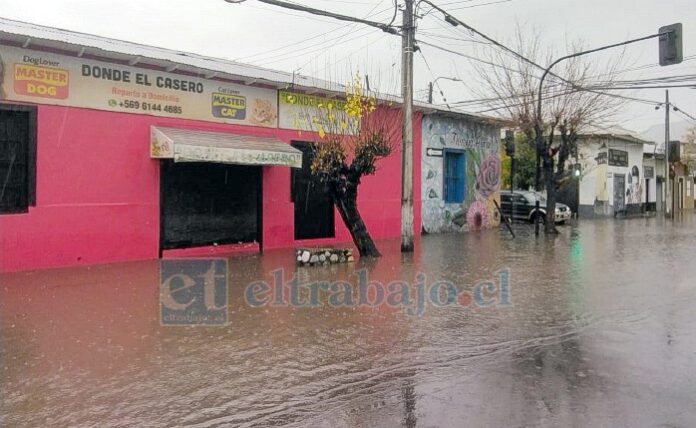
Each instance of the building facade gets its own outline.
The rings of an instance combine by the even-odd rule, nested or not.
[[[695,184],[696,178],[696,143],[688,142],[672,142],[674,145],[673,153],[670,153],[670,162],[673,172],[673,184],[671,185],[673,194],[673,206],[675,211],[692,210],[696,207],[696,188]]]
[[[500,216],[495,204],[500,202],[501,168],[499,153],[500,128],[483,118],[468,115],[440,114],[427,114],[422,121],[422,222],[423,232],[428,233],[477,230],[499,226]]]
[[[644,146],[647,142],[627,133],[597,133],[578,136],[578,160],[582,170],[578,195],[578,213],[580,217],[613,216],[620,214],[632,214],[644,212],[650,201],[655,200],[651,193],[655,194],[657,181],[654,164],[646,164],[644,169]]]
[[[117,262],[175,256],[219,254],[306,245],[327,245],[350,242],[350,234],[323,190],[312,180],[310,143],[320,138],[311,108],[336,102],[343,89],[335,84],[214,59],[0,19],[0,175],[4,181],[0,201],[0,272]],[[363,178],[357,203],[368,229],[375,240],[400,237],[401,159],[400,133],[392,136],[393,154],[379,162],[377,174]],[[414,225],[420,225],[420,171],[421,113],[414,114]],[[398,111],[384,105],[384,116],[400,121]]]

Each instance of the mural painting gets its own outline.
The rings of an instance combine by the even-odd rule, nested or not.
[[[590,142],[584,145],[579,157],[584,173],[580,187],[581,198],[580,205],[592,203],[582,215],[610,216],[614,215],[641,212],[644,202],[644,179],[641,175],[643,149],[641,144],[627,144],[622,141],[610,141]]]
[[[469,231],[493,228],[500,224],[500,216],[495,206],[495,201],[499,202],[501,163],[499,155],[499,129],[491,125],[470,120],[428,115],[423,120],[422,192],[423,198],[422,220],[424,233],[432,233],[454,231]]]
[[[642,187],[642,183],[640,175],[639,168],[637,165],[633,165],[629,172],[627,172],[626,183],[627,183],[626,198],[626,204],[641,204]]]

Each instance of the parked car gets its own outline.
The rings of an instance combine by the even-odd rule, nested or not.
[[[504,215],[510,218],[534,222],[535,216],[539,216],[540,222],[544,223],[547,218],[546,199],[539,193],[527,191],[514,191],[512,192],[501,190],[501,210]],[[555,210],[555,222],[561,224],[570,219],[573,213],[568,206],[562,203],[557,202]],[[539,210],[537,212],[535,205],[538,197],[540,204]],[[514,203],[514,213],[513,210],[513,201]]]

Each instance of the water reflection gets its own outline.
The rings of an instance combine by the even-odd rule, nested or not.
[[[694,425],[696,414],[691,406],[696,396],[694,312],[696,267],[691,261],[694,219],[689,216],[664,228],[660,220],[596,221],[565,227],[558,238],[534,240],[532,229],[519,225],[513,241],[506,232],[422,237],[413,255],[400,255],[397,241],[380,242],[384,257],[376,261],[322,268],[295,268],[292,251],[272,251],[261,257],[246,255],[229,258],[229,327],[161,327],[159,322],[158,263],[148,262],[3,275],[0,296],[0,426],[272,426],[277,425],[343,427],[372,426],[622,426]],[[371,279],[385,283],[398,279],[412,283],[420,272],[430,281],[449,280],[471,293],[479,280],[493,278],[501,268],[510,268],[511,306],[429,308],[418,318],[392,307],[249,307],[244,300],[245,285],[260,278],[272,282],[274,270],[283,269],[287,277],[296,274],[301,282],[342,279],[356,285],[355,269],[367,268]]]

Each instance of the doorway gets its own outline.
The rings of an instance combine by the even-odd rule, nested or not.
[[[294,204],[294,240],[330,238],[335,236],[334,217],[334,206],[332,200],[316,177],[311,173],[311,166],[314,156],[313,148],[310,143],[297,141],[290,144],[295,148],[302,151],[302,168],[293,168],[291,174],[291,197]]]
[[[614,211],[615,215],[626,210],[625,199],[625,176],[615,174],[613,178],[613,189]]]
[[[660,211],[659,212],[663,211],[663,186],[661,181],[657,179],[656,184],[656,211]]]
[[[161,162],[160,197],[161,226],[160,237],[160,249],[173,249],[212,245],[261,242],[261,167],[198,162],[176,163],[172,160],[166,159]]]

